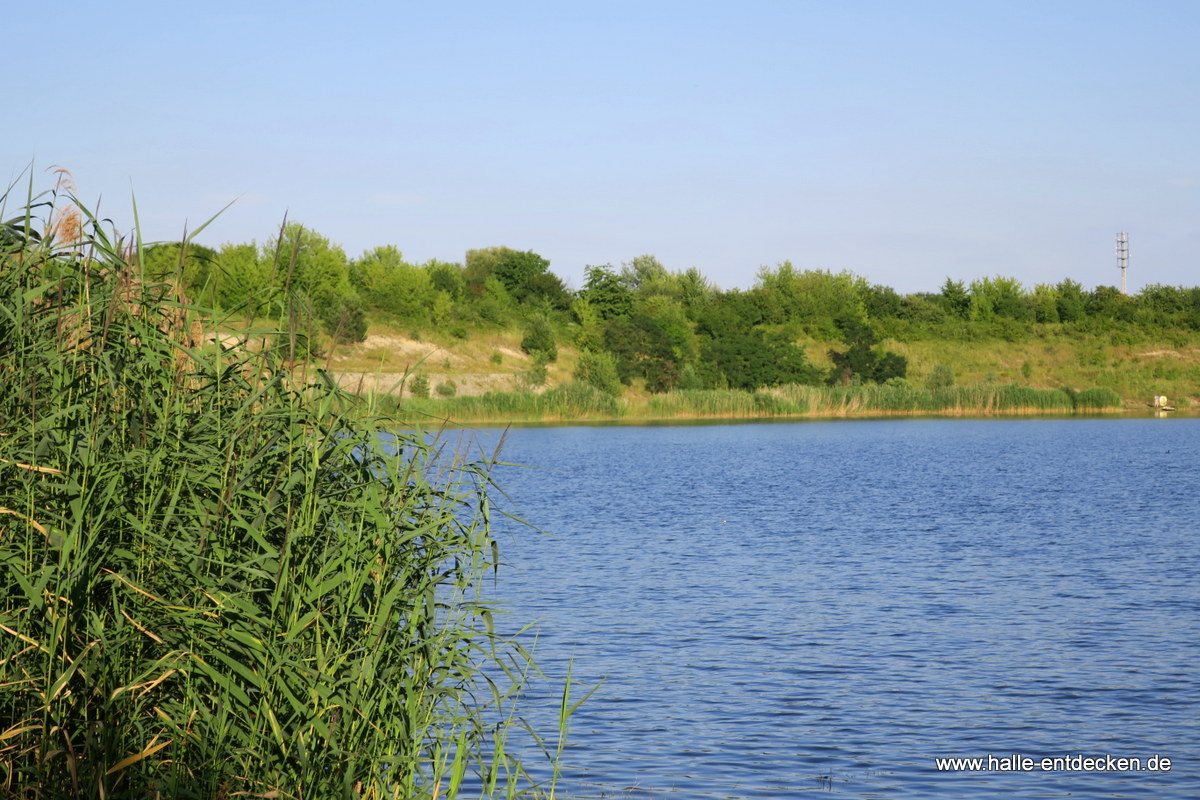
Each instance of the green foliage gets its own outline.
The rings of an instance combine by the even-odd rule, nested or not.
[[[951,368],[944,364],[935,364],[926,380],[925,385],[926,389],[932,392],[952,387],[955,382],[954,374]]]
[[[783,333],[765,333],[760,327],[744,332],[736,332],[712,338],[702,346],[702,358],[717,374],[710,376],[710,386],[717,386],[723,383],[731,388],[749,390],[789,383],[809,383],[818,380],[819,371],[808,363],[803,348],[796,345]]]
[[[482,287],[489,278],[495,278],[504,288],[509,297],[518,303],[541,298],[553,307],[563,309],[568,306],[570,298],[561,279],[547,271],[551,262],[532,251],[517,251],[507,247],[492,247],[467,251],[465,277],[468,286]]]
[[[515,307],[513,300],[501,282],[495,276],[489,276],[485,280],[481,288],[474,296],[474,309],[484,321],[499,325],[505,324],[510,318]]]
[[[1059,323],[1058,293],[1055,287],[1045,284],[1038,284],[1034,289],[1032,296],[1029,300],[1033,310],[1035,320],[1040,323]]]
[[[963,282],[947,278],[941,289],[940,299],[948,312],[953,315],[965,319],[969,317],[971,308],[971,299]]]
[[[435,290],[444,292],[453,300],[459,300],[463,295],[466,284],[462,268],[456,264],[434,260],[430,260],[424,266],[429,275],[430,283]]]
[[[1074,407],[1081,411],[1096,411],[1109,410],[1122,407],[1122,402],[1120,396],[1110,388],[1089,388],[1081,391],[1074,395]]]
[[[905,378],[907,371],[907,362],[904,357],[890,351],[883,351],[877,347],[879,339],[869,324],[851,318],[839,320],[843,341],[849,348],[844,352],[829,350],[829,356],[834,365],[827,380],[831,384],[849,385],[853,383],[871,382],[882,383],[894,378]]]
[[[424,374],[418,373],[411,378],[408,383],[409,392],[411,396],[419,398],[428,398],[430,395],[430,383],[428,379]]]
[[[695,321],[701,311],[710,301],[715,293],[714,288],[704,276],[693,266],[678,276],[679,298],[688,315],[689,319]]]
[[[288,289],[303,291],[319,305],[331,299],[350,294],[349,262],[343,250],[318,233],[294,222],[284,226],[280,236],[269,241],[265,249],[269,253],[278,258],[279,270],[276,274],[281,284]]]
[[[225,244],[218,250],[216,270],[217,275],[215,291],[217,304],[223,309],[245,311],[249,317],[262,312],[267,308],[275,285],[272,280],[270,262],[260,258],[258,246],[254,242],[246,244]]]
[[[401,319],[416,321],[424,321],[430,318],[437,296],[429,271],[422,267],[415,266],[404,262],[400,252],[396,247],[390,245],[373,248],[349,266],[352,284],[362,292],[368,304],[377,309]]]
[[[612,354],[621,382],[628,384],[635,377],[645,378],[647,390],[653,392],[670,391],[679,375],[671,340],[656,320],[643,314],[637,314],[631,317],[614,317],[605,324],[604,335],[605,348]]]
[[[865,311],[869,318],[875,320],[884,320],[904,316],[904,299],[892,288],[877,284],[863,289],[860,293]]]
[[[631,262],[623,265],[621,273],[622,282],[638,295],[645,296],[664,294],[673,294],[672,278],[666,269],[655,256],[646,254],[635,257]]]
[[[1122,293],[1116,287],[1106,286],[1098,286],[1086,297],[1085,306],[1089,317],[1104,320],[1132,321],[1135,310],[1135,300]]]
[[[577,297],[572,302],[570,308],[572,316],[579,327],[575,334],[575,345],[582,350],[597,350],[603,347],[604,328],[603,321],[599,313],[588,301],[581,297]]]
[[[651,416],[663,418],[682,417],[699,417],[750,418],[764,415],[763,410],[756,401],[757,395],[745,391],[724,389],[726,390],[679,390],[667,394],[657,395],[650,399],[649,410]]]
[[[732,335],[746,334],[763,321],[762,312],[753,295],[736,290],[732,290],[715,296],[699,310],[697,321],[697,331],[714,339],[725,339]]]
[[[143,251],[141,260],[143,272],[148,279],[153,281],[172,280],[192,298],[201,298],[206,289],[211,288],[213,278],[210,274],[218,265],[218,253],[210,248],[192,243],[160,243],[148,247]]]
[[[456,395],[457,391],[457,385],[452,379],[436,384],[435,391],[439,397],[452,397]]]
[[[699,390],[704,388],[704,382],[699,372],[694,364],[690,363],[684,364],[680,371],[679,378],[676,385],[676,389],[681,391],[690,390]]]
[[[4,788],[30,800],[166,797],[195,800],[240,796],[325,798],[454,796],[462,771],[472,770],[499,795],[516,795],[503,784],[523,771],[505,752],[495,720],[508,718],[528,662],[520,650],[493,633],[490,608],[477,591],[499,562],[488,523],[488,466],[454,459],[419,434],[396,434],[397,421],[367,416],[324,377],[307,388],[274,367],[266,352],[205,347],[193,335],[186,306],[164,285],[139,284],[122,258],[126,244],[93,223],[86,253],[55,254],[8,233],[0,264],[0,414],[6,425],[0,443],[0,654],[0,733]]]
[[[586,266],[585,271],[585,286],[580,295],[603,321],[630,315],[633,309],[633,297],[630,289],[609,264],[601,266]]]
[[[1086,296],[1081,284],[1069,278],[1061,281],[1055,286],[1056,294],[1055,300],[1059,321],[1066,323],[1078,322],[1083,319],[1086,313]]]
[[[614,397],[620,396],[623,389],[614,359],[611,354],[605,351],[584,351],[579,354],[573,374],[574,380]]]
[[[694,361],[698,355],[699,342],[683,305],[678,299],[664,295],[652,295],[638,303],[638,311],[653,322],[668,340],[674,361],[681,363]]]
[[[753,293],[756,301],[761,307],[764,321],[776,324],[796,323],[815,337],[829,337],[836,333],[836,320],[843,318],[867,319],[862,297],[868,293],[867,281],[848,272],[834,273],[817,270],[798,271],[787,261],[772,269],[765,267],[760,269]]]
[[[971,305],[970,314],[972,319],[979,322],[989,322],[997,317],[1026,322],[1034,320],[1034,311],[1026,297],[1020,282],[1012,278],[998,276],[994,278],[984,278],[971,282]]]
[[[558,355],[558,348],[553,327],[547,315],[543,313],[534,313],[528,321],[524,336],[521,342],[521,347],[524,352],[548,362],[556,362]]]
[[[354,292],[328,299],[321,309],[321,318],[326,332],[336,343],[355,343],[365,341],[367,334],[366,310],[362,301]]]

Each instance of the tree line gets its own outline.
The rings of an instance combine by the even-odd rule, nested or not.
[[[671,272],[652,255],[641,255],[618,267],[608,264],[586,267],[583,287],[573,291],[550,268],[550,261],[534,252],[497,246],[467,251],[463,262],[408,263],[395,245],[378,246],[353,259],[322,235],[295,222],[264,243],[225,244],[215,249],[198,245],[160,244],[143,252],[143,268],[150,278],[175,280],[193,300],[233,314],[275,319],[301,346],[301,355],[319,353],[319,342],[351,343],[364,340],[369,318],[418,330],[436,329],[464,338],[473,330],[515,327],[523,331],[522,347],[534,357],[535,371],[556,358],[560,343],[579,349],[576,377],[615,395],[637,379],[652,393],[683,389],[734,388],[750,390],[784,384],[847,384],[905,379],[908,367],[903,357],[884,348],[885,340],[1000,338],[1015,341],[1056,331],[1101,332],[1131,340],[1168,331],[1200,331],[1200,289],[1150,284],[1131,296],[1107,285],[1088,290],[1071,278],[1026,288],[1017,279],[999,276],[966,282],[947,279],[937,292],[902,294],[849,272],[798,269],[789,262],[760,269],[752,288],[721,290],[694,268]],[[827,369],[811,363],[801,341],[829,343]]]

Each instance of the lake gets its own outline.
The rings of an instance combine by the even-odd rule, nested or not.
[[[537,468],[498,467],[497,481],[510,497],[497,503],[547,532],[500,524],[503,567],[495,591],[519,621],[538,620],[537,660],[560,682],[570,660],[577,680],[604,684],[574,716],[559,797],[788,798],[823,792],[850,798],[1043,796],[1085,798],[1200,798],[1200,590],[1199,419],[904,419],[900,420],[682,426],[521,428],[508,432],[502,458]],[[557,687],[544,682],[525,709],[542,729],[553,730]],[[938,771],[935,758],[979,757],[991,770]],[[1077,769],[1042,770],[1040,760],[1056,756]],[[500,431],[475,432],[484,447],[494,447]],[[1146,770],[1152,757],[1170,759],[1170,770]],[[1079,757],[1098,758],[1105,771],[1085,770]],[[1140,758],[1141,770],[1108,758]]]

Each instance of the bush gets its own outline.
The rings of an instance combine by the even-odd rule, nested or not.
[[[935,364],[925,382],[925,388],[932,391],[949,388],[954,386],[955,380],[953,372],[951,368],[944,364]]]
[[[430,384],[428,378],[422,374],[415,374],[409,382],[409,391],[411,396],[419,398],[428,398],[430,395]]]
[[[444,382],[438,383],[435,389],[436,393],[441,397],[452,397],[456,395],[457,387],[454,381],[449,380]]]
[[[540,356],[544,361],[552,362],[557,359],[558,351],[552,326],[544,314],[537,314],[530,320],[521,343],[522,350],[536,358]]]
[[[548,378],[548,370],[546,365],[538,359],[530,368],[522,374],[521,379],[525,386],[530,389],[544,386]]]
[[[579,356],[573,374],[575,380],[599,390],[614,397],[620,396],[623,391],[623,387],[619,378],[616,365],[611,355],[605,351],[583,351]]]

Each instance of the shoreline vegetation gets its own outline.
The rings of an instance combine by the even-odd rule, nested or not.
[[[520,633],[501,634],[482,584],[496,579],[501,557],[490,524],[491,460],[468,458],[421,433],[399,433],[396,419],[370,412],[321,374],[298,380],[298,336],[276,327],[254,333],[267,347],[220,346],[206,337],[203,325],[215,312],[189,303],[173,283],[146,279],[139,237],[123,238],[61,190],[35,197],[32,186],[16,211],[0,208],[0,795],[38,800],[255,797],[297,800],[340,798],[552,797],[570,713],[578,704],[567,676],[558,730],[543,739],[521,727],[520,698],[537,671]],[[518,750],[539,755],[532,766],[512,754]]]
[[[394,395],[379,405],[464,422],[580,418],[640,419],[798,415],[1063,413],[1143,408],[1152,397],[1166,395],[1181,412],[1200,407],[1200,288],[1149,284],[1129,296],[1109,284],[1087,287],[1069,277],[1030,286],[1001,275],[967,281],[947,277],[942,286],[905,294],[850,272],[796,267],[789,261],[759,267],[749,288],[722,290],[694,268],[674,271],[647,253],[622,264],[586,265],[581,287],[571,288],[539,253],[500,245],[468,250],[461,261],[409,262],[395,244],[376,245],[356,257],[300,222],[286,221],[262,241],[201,245],[194,234],[184,242],[147,244],[138,250],[138,268],[147,281],[171,284],[198,306],[213,310],[203,322],[209,341],[274,350],[288,367],[312,375],[319,368],[351,393]],[[616,399],[614,403],[596,399],[569,384],[588,386]],[[1096,264],[1094,274],[1117,276],[1112,265]],[[70,176],[57,169],[60,189]]]
[[[1014,384],[950,387],[934,391],[910,386],[817,387],[794,385],[752,393],[733,390],[686,390],[628,400],[612,396],[576,382],[540,393],[520,392],[489,392],[482,395],[450,398],[398,398],[392,394],[369,396],[367,403],[410,420],[424,419],[449,424],[625,423],[636,424],[696,420],[813,419],[938,416],[946,417],[1120,414],[1126,411],[1120,397],[1108,389],[1092,389],[1076,392],[1068,389],[1044,390]]]

